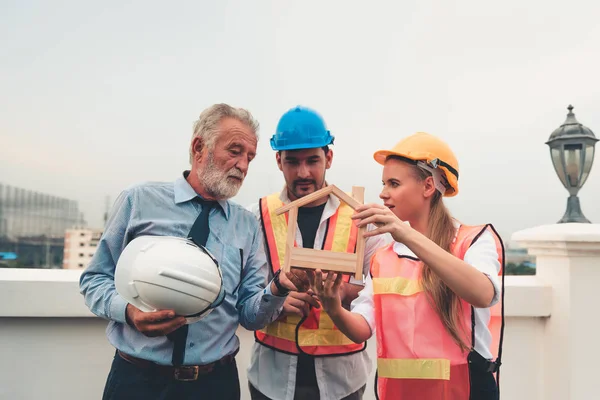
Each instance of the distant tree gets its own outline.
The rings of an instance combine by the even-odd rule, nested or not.
[[[524,263],[517,264],[509,262],[504,266],[506,267],[505,274],[508,275],[535,275],[536,273],[536,269],[531,267],[528,265]]]
[[[0,268],[25,268],[25,266],[20,261],[16,260],[0,260]]]

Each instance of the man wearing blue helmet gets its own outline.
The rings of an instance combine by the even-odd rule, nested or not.
[[[249,387],[253,400],[361,399],[371,370],[371,362],[365,350],[366,343],[356,344],[339,331],[311,293],[291,292],[286,299],[279,319],[255,333],[256,340],[248,373]],[[285,188],[280,192],[263,197],[251,209],[260,221],[271,275],[277,274],[284,259],[287,234],[287,218],[285,214],[277,216],[274,211],[281,206],[317,191],[327,185],[325,175],[332,163],[333,152],[330,148],[334,140],[322,117],[314,110],[299,106],[288,110],[279,121],[276,132],[271,139],[271,146],[276,152],[276,162],[285,179]],[[298,247],[338,251],[355,252],[357,229],[350,218],[354,211],[333,195],[332,194],[298,209],[298,228],[295,240]],[[362,282],[353,282],[347,277],[340,292],[342,302],[348,309],[362,287]],[[387,243],[388,237],[379,236],[367,239],[364,260],[364,275],[368,273],[372,254]]]

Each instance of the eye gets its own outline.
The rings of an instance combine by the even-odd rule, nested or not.
[[[237,156],[241,154],[241,153],[242,152],[237,149],[230,149],[230,153],[233,155]]]

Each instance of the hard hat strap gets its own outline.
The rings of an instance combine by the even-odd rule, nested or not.
[[[418,167],[431,173],[434,181],[435,188],[443,195],[447,190],[449,186],[446,178],[444,173],[438,168],[434,168],[430,166],[426,163],[422,161],[418,161],[416,164]]]
[[[438,166],[441,166],[445,168],[451,173],[458,179],[459,175],[457,170],[447,163],[437,158],[436,158],[432,160],[428,163],[434,168],[438,168]]]

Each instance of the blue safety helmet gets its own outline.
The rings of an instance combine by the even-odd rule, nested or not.
[[[319,113],[309,108],[301,106],[297,106],[287,111],[279,120],[275,133],[270,140],[271,148],[276,151],[289,150],[294,150],[314,148],[318,148],[333,144],[334,138],[327,129],[325,122]]]

